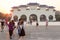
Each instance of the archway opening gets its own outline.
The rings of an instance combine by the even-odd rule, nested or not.
[[[31,14],[29,18],[30,22],[37,21],[37,15],[33,14]]]
[[[49,21],[53,21],[53,16],[51,14],[49,17]]]
[[[46,21],[46,17],[43,13],[40,17],[40,21]]]
[[[14,21],[18,21],[18,16],[16,14],[13,18]]]
[[[26,15],[21,15],[21,17],[19,18],[21,18],[25,21],[27,21],[27,19]]]

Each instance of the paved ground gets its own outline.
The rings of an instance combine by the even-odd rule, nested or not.
[[[30,25],[31,26],[27,26],[25,27],[26,35],[23,39],[24,40],[60,40],[60,26],[49,26],[48,25],[47,30],[45,26],[38,26],[38,27]],[[8,29],[9,28],[5,27],[4,31],[5,32],[0,32],[0,40],[6,40],[10,40],[10,39],[9,39],[9,36]],[[13,39],[11,39],[11,40],[15,40],[19,40],[18,36],[16,32],[16,30],[14,30],[14,32]],[[1,28],[0,30],[1,31]]]

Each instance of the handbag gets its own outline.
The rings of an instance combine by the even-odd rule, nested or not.
[[[18,34],[21,33],[21,29],[19,25],[18,28]]]
[[[16,28],[16,32],[17,34],[21,33],[21,29],[19,25],[18,24],[18,28]]]

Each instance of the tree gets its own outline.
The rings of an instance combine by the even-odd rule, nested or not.
[[[60,15],[55,15],[56,21],[60,21]]]

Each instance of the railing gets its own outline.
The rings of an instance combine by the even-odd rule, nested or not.
[[[50,26],[50,25],[54,26],[57,25],[55,26],[60,26],[60,22],[48,22],[47,25]],[[38,22],[39,26],[40,25],[46,26],[46,22]],[[32,25],[36,25],[36,22],[33,22]]]
[[[47,22],[49,23],[43,22],[38,22],[39,26],[46,26],[46,24],[49,26],[60,26],[60,22]],[[29,27],[30,23],[25,22],[24,25],[28,25]],[[31,25],[36,26],[36,22],[32,22],[32,24]],[[17,26],[17,23],[16,24]]]

